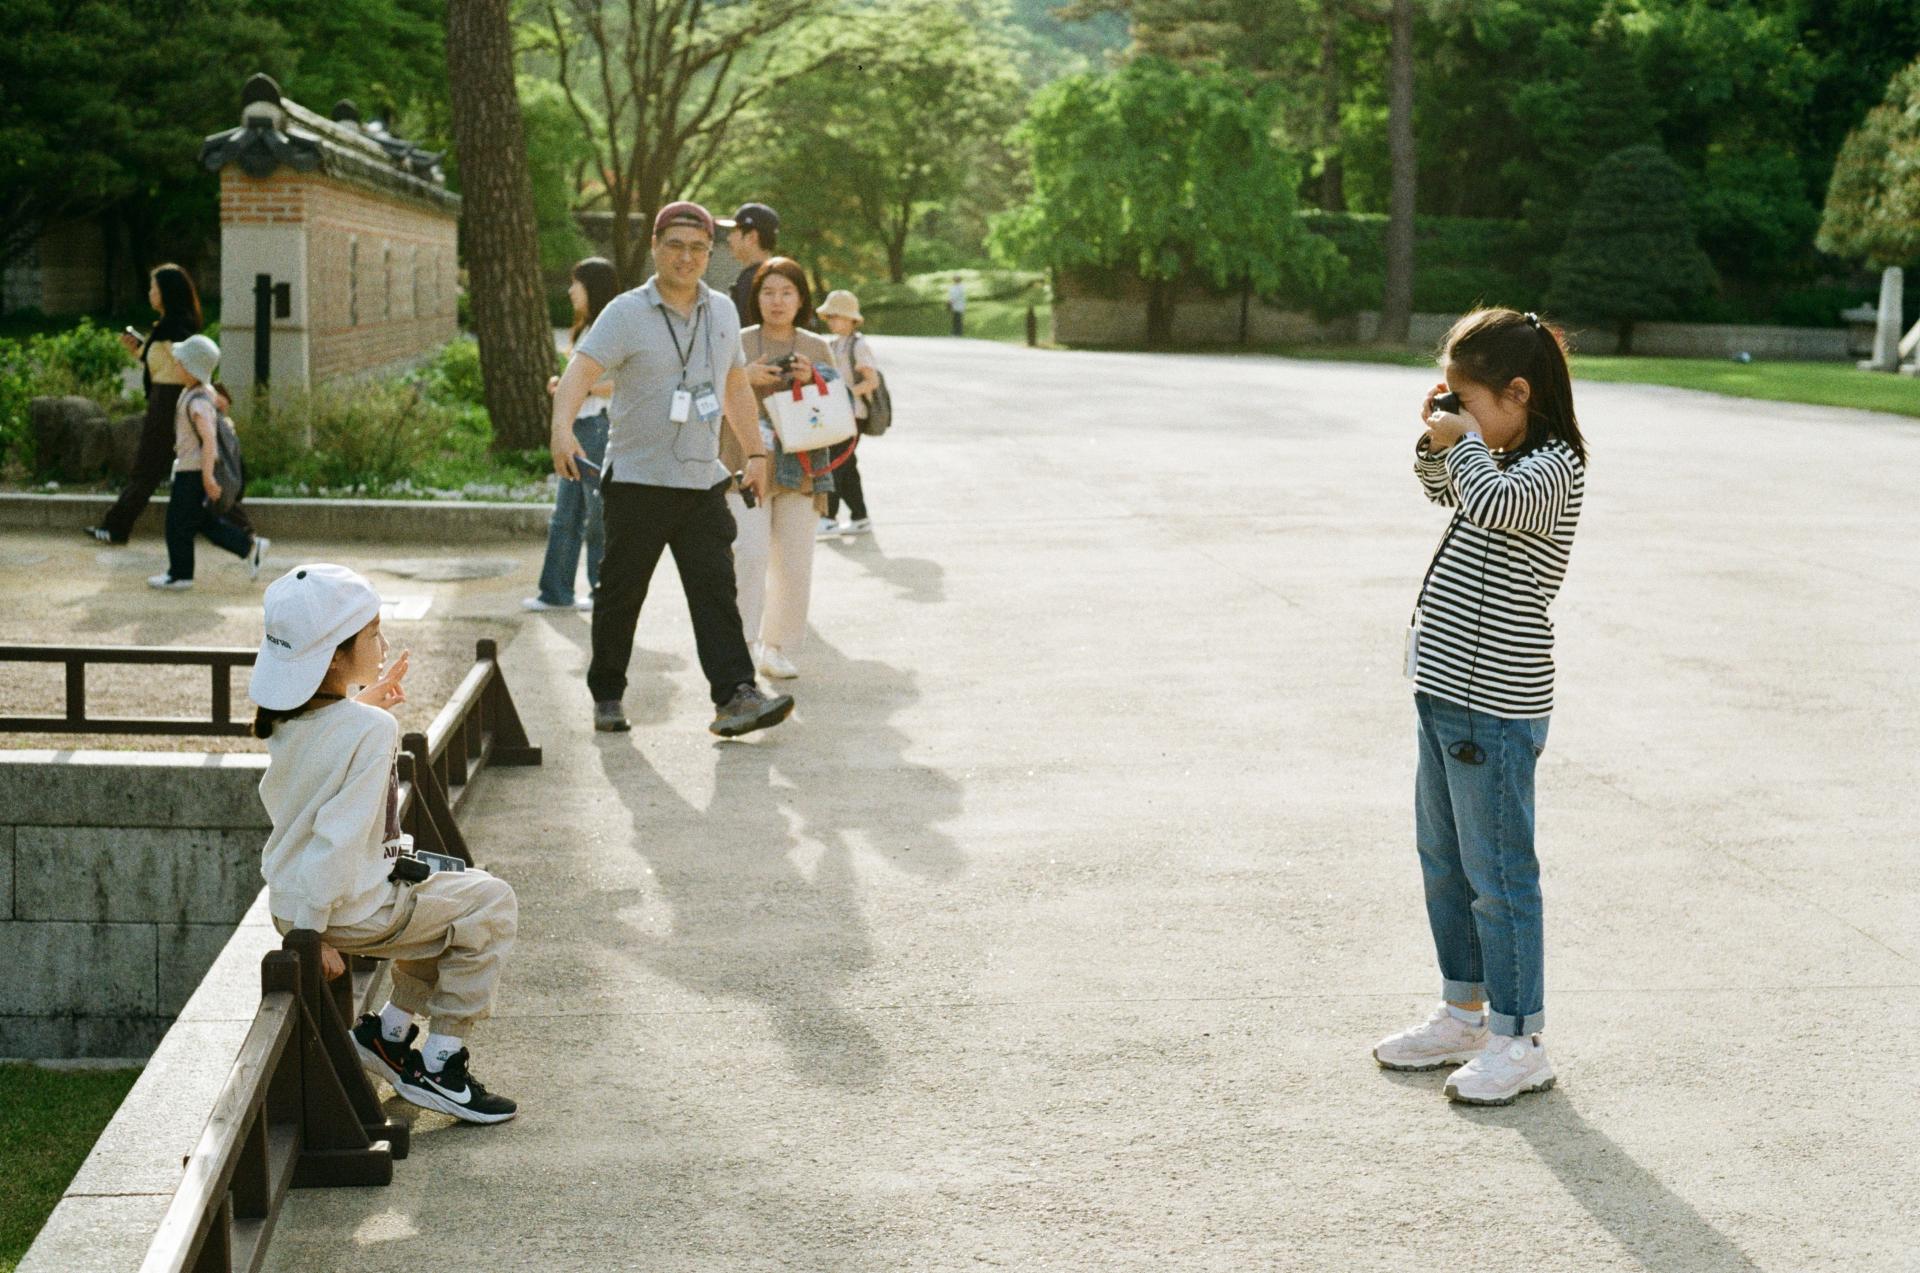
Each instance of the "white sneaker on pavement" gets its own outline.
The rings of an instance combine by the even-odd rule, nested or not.
[[[851,521],[846,528],[846,534],[857,535],[872,533],[872,522],[870,518],[862,518]]]
[[[840,523],[835,519],[822,516],[819,520],[816,532],[816,539],[828,539],[838,537],[841,532]]]
[[[524,610],[533,611],[569,610],[574,609],[575,605],[561,605],[548,602],[538,596],[523,598],[522,605]]]
[[[161,590],[186,590],[192,588],[194,581],[190,579],[175,579],[169,574],[164,573],[147,578],[147,583],[149,587]]]
[[[759,670],[769,677],[777,679],[793,679],[799,676],[799,670],[783,653],[778,647],[769,645],[762,648],[759,659]]]
[[[1528,1036],[1491,1036],[1479,1055],[1451,1075],[1445,1083],[1445,1093],[1450,1100],[1466,1104],[1499,1106],[1512,1103],[1520,1094],[1550,1089],[1557,1080],[1538,1035]]]
[[[253,547],[247,558],[248,575],[250,579],[257,579],[272,542],[270,538],[255,534]]]
[[[1471,1025],[1456,1019],[1443,1001],[1424,1023],[1387,1037],[1374,1047],[1372,1055],[1381,1067],[1398,1071],[1421,1071],[1465,1064],[1481,1054],[1489,1038],[1486,1024]]]

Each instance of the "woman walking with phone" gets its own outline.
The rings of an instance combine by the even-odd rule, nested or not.
[[[169,478],[175,457],[175,407],[189,380],[172,354],[174,345],[199,333],[204,325],[198,295],[190,275],[177,264],[159,264],[151,271],[148,302],[159,315],[144,336],[127,326],[118,336],[128,354],[140,362],[146,407],[135,459],[126,486],[99,526],[86,527],[85,534],[98,541],[117,545],[127,544],[136,521],[161,483]]]
[[[560,476],[537,595],[522,601],[526,610],[592,609],[592,597],[576,601],[575,581],[584,539],[589,590],[597,590],[605,545],[604,519],[599,480],[609,437],[612,379],[605,379],[593,384],[574,422],[574,432],[584,452],[578,480]],[[568,344],[568,356],[618,290],[614,266],[602,257],[583,259],[572,268],[569,295],[575,312]],[[558,385],[558,376],[548,378],[547,389],[551,397]]]

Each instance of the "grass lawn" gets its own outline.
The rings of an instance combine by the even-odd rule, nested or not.
[[[947,336],[950,332],[950,316],[943,303],[866,306],[864,330],[867,335]],[[982,299],[968,301],[965,328],[966,337],[1024,343],[1027,306],[1024,302]],[[1043,301],[1037,305],[1038,338],[1044,342],[1050,337],[1050,304]]]
[[[140,1072],[136,1069],[55,1070],[26,1065],[0,1065],[0,1187],[0,1273],[12,1273],[97,1138]]]
[[[1869,410],[1920,417],[1920,378],[1862,372],[1846,362],[1755,362],[1741,365],[1730,360],[1575,355],[1571,364],[1575,380],[1653,384],[1747,398]],[[1323,361],[1367,361],[1414,367],[1434,365],[1429,355],[1364,346],[1327,346],[1295,346],[1266,351],[1290,358]]]

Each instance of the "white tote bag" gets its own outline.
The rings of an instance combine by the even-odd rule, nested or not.
[[[792,455],[800,455],[847,441],[857,435],[857,425],[851,399],[837,381],[831,385],[817,368],[813,380],[770,395],[764,402],[783,450]]]

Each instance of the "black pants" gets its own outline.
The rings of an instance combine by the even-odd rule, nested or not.
[[[602,484],[605,549],[592,617],[592,658],[586,680],[596,703],[623,698],[635,631],[652,577],[663,550],[671,550],[688,602],[699,657],[715,705],[727,703],[741,685],[755,682],[755,672],[738,613],[732,547],[736,526],[724,496],[726,482],[706,491],[607,481]]]
[[[184,386],[157,383],[150,390],[135,459],[126,485],[102,523],[114,543],[124,543],[129,539],[135,523],[158,487],[169,478],[174,459],[175,408]]]
[[[951,334],[956,337],[962,336],[964,332],[964,311],[950,308],[952,330]]]
[[[213,514],[206,498],[200,471],[174,473],[166,523],[166,538],[169,562],[168,575],[177,580],[193,579],[195,569],[195,538],[201,533],[218,546],[244,559],[251,551],[254,538],[249,529],[235,523],[230,517]]]
[[[837,519],[843,496],[853,520],[866,520],[868,516],[856,451],[843,465],[833,471],[834,489],[828,496],[828,516]],[[832,458],[837,461],[841,455],[856,444],[850,441],[832,450]]]

